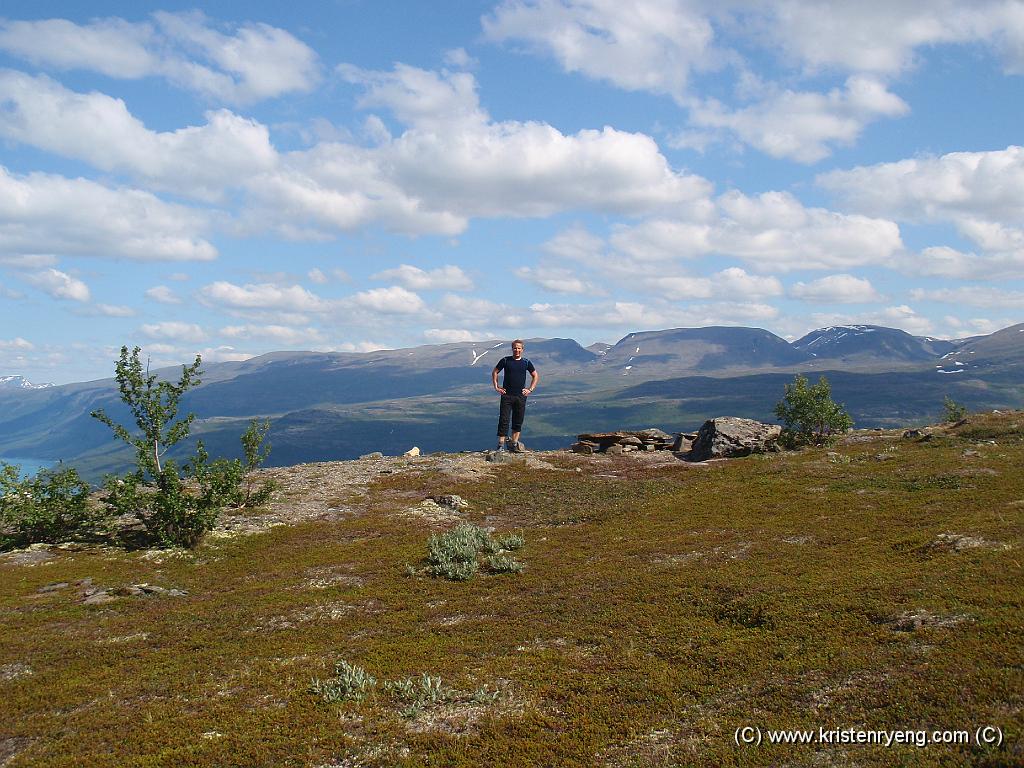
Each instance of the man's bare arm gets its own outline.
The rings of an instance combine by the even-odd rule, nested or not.
[[[492,383],[494,390],[503,395],[506,394],[506,391],[498,386],[498,378],[499,368],[495,367],[492,371]]]
[[[530,372],[531,376],[531,386],[527,389],[523,389],[523,394],[527,395],[533,392],[536,388],[539,382],[540,377],[538,372],[535,370]]]

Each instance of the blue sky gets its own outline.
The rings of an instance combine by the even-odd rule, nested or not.
[[[277,349],[356,351],[475,339],[551,336],[611,342],[632,331],[717,324],[755,326],[793,339],[825,324],[876,323],[923,335],[959,337],[991,332],[1024,318],[1024,2],[746,2],[690,0],[516,0],[446,3],[395,2],[237,3],[56,2],[7,0],[0,11],[0,373],[59,383],[109,376],[120,344],[140,344],[156,364],[240,359]]]

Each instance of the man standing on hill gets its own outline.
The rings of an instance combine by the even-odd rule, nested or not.
[[[511,420],[511,438],[507,447],[511,452],[521,452],[519,440],[525,413],[527,396],[535,390],[540,378],[532,362],[523,357],[524,344],[522,340],[516,339],[512,344],[512,355],[502,358],[492,371],[492,383],[495,390],[501,395],[499,420],[497,433],[499,441],[497,450],[502,451],[506,446],[506,441]],[[498,371],[504,371],[503,384],[499,388],[498,381]],[[528,388],[526,384],[526,374],[530,373],[531,381]]]

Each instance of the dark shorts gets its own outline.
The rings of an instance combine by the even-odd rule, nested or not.
[[[511,432],[516,433],[521,431],[525,413],[527,396],[520,395],[503,394],[500,399],[500,409],[497,436],[502,437],[508,436],[510,423],[511,420]]]

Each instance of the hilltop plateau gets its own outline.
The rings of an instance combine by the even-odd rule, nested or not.
[[[688,464],[665,451],[583,456],[561,451],[537,452],[497,465],[474,453],[313,463],[263,470],[282,486],[268,507],[231,514],[194,550],[133,550],[97,545],[40,545],[0,556],[0,760],[6,766],[444,766],[1019,765],[1024,761],[1024,682],[1020,552],[1024,543],[1024,411],[973,415],[962,423],[919,431],[857,430],[830,448]],[[426,562],[429,538],[464,523],[479,526],[505,542],[517,537],[518,574],[484,567],[465,582],[432,577]],[[930,734],[939,729],[969,729],[968,744],[768,744],[768,729],[842,729],[850,727]],[[759,727],[767,740],[759,746],[736,746],[736,730]],[[978,744],[975,728],[999,727],[1002,744]]]

